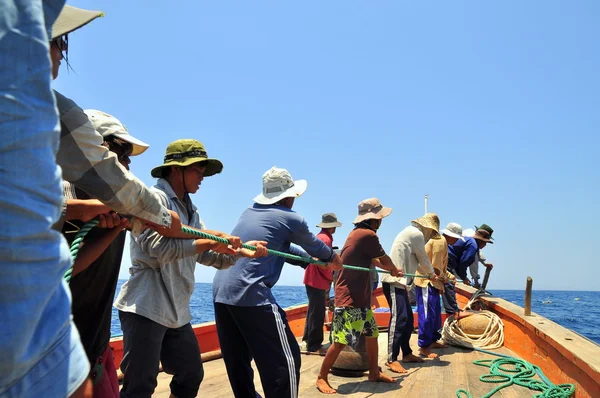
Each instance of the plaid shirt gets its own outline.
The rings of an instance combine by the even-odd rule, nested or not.
[[[63,178],[102,202],[119,213],[132,215],[163,226],[169,226],[171,222],[170,212],[164,207],[156,196],[137,178],[119,163],[117,157],[102,145],[103,139],[101,135],[95,131],[83,110],[70,99],[55,91],[58,109],[60,114],[61,130],[60,144],[56,158],[57,164],[62,167]]]

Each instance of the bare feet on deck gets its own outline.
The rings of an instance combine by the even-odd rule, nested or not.
[[[376,382],[382,382],[391,383],[395,383],[396,381],[389,376],[388,376],[383,373],[379,372],[379,374],[374,376],[369,375],[369,381]]]
[[[419,350],[419,354],[422,356],[432,359],[440,358],[439,357],[439,355],[433,352],[428,348],[424,348],[422,346]]]
[[[413,354],[408,354],[410,355],[403,356],[402,362],[409,363],[421,363],[425,361],[421,358]]]
[[[395,362],[386,362],[386,366],[393,372],[398,373],[407,373],[407,370],[397,361],[393,361]]]
[[[438,349],[447,348],[448,346],[446,344],[438,342],[434,342],[428,347],[431,349]]]
[[[327,379],[324,379],[319,376],[317,380],[316,386],[319,391],[324,394],[336,394],[336,390],[332,388]]]

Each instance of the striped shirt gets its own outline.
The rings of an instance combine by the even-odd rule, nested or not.
[[[171,217],[169,212],[145,184],[124,168],[118,161],[116,155],[103,146],[103,138],[93,127],[87,116],[75,102],[55,91],[55,95],[60,116],[61,130],[60,144],[56,157],[57,164],[62,168],[63,178],[105,204],[118,213],[132,215],[162,226],[169,226],[171,222]]]

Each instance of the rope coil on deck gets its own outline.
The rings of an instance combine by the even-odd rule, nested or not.
[[[503,323],[501,319],[494,313],[490,311],[484,310],[458,320],[453,316],[448,318],[443,326],[442,335],[444,341],[450,344],[469,348],[494,349],[502,347],[504,342]],[[470,309],[480,298],[486,292],[477,291],[472,297],[464,308],[464,310]]]
[[[490,372],[479,377],[480,381],[493,384],[502,383],[483,396],[483,398],[489,398],[502,389],[515,384],[542,393],[534,395],[534,398],[567,398],[573,396],[576,387],[572,384],[564,384],[554,385],[544,374],[540,368],[526,361],[512,357],[484,350],[476,349],[479,351],[489,354],[502,357],[494,360],[475,360],[473,363],[480,366],[488,367]],[[466,389],[458,389],[456,393],[457,398],[467,397],[472,398],[472,396]],[[539,375],[539,380],[533,378]]]

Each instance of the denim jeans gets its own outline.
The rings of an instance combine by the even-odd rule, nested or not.
[[[64,4],[64,0],[0,0],[0,112],[0,323],[0,397],[66,397],[81,385],[89,372],[89,364],[70,314],[70,297],[62,276],[71,262],[68,248],[62,236],[50,227],[59,217],[62,201],[61,172],[55,161],[59,138],[58,119],[54,97],[50,87],[49,31]]]

